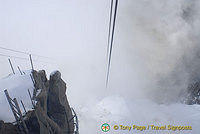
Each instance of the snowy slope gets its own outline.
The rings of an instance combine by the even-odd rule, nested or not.
[[[159,104],[143,98],[130,100],[119,95],[115,95],[106,97],[100,100],[90,98],[87,103],[81,106],[76,105],[76,111],[78,115],[80,126],[80,133],[85,134],[102,134],[100,127],[105,122],[110,124],[111,128],[110,132],[107,133],[109,134],[144,133],[174,133],[199,134],[200,132],[199,121],[200,123],[200,106],[196,105],[172,104],[169,105]],[[18,101],[23,100],[27,110],[32,108],[30,98],[29,98],[27,89],[30,89],[31,92],[33,88],[33,84],[30,77],[30,71],[26,71],[26,75],[22,75],[18,74],[9,76],[0,80],[0,119],[6,121],[14,121],[14,118],[7,101],[3,91],[7,89],[9,93],[12,98],[16,97]],[[113,125],[128,125],[126,126],[139,125],[144,126],[151,125],[155,125],[159,126],[163,125],[186,126],[192,126],[192,131],[157,131],[145,130],[147,131],[133,130],[130,131],[126,130],[119,130],[117,131],[113,129]],[[21,109],[23,111],[22,106]]]
[[[90,104],[86,105],[79,109],[79,113],[80,127],[81,133],[86,134],[97,134],[95,133],[102,134],[100,127],[105,122],[110,124],[112,130],[107,134],[111,134],[140,133],[165,133],[163,134],[169,133],[173,133],[199,134],[200,132],[199,122],[200,122],[200,105],[189,105],[179,104],[163,105],[157,104],[149,100],[141,99],[143,100],[127,100],[122,97],[118,96],[110,96],[103,99],[99,102],[97,101],[93,103],[90,100]],[[177,130],[175,131],[170,131],[166,130],[162,131],[156,131],[148,130],[144,131],[136,130],[131,130],[130,132],[127,130],[119,130],[117,131],[113,129],[113,125],[128,125],[126,126],[139,125],[144,126],[151,125],[155,125],[159,126],[163,125],[186,126],[192,126],[192,131],[188,130],[182,131]]]
[[[22,100],[27,110],[31,109],[31,103],[30,98],[28,94],[28,90],[29,88],[32,93],[33,85],[33,84],[30,77],[30,71],[26,71],[25,73],[27,74],[23,75],[17,74],[13,75],[9,75],[8,77],[1,79],[0,80],[0,116],[0,120],[9,121],[14,121],[14,118],[13,113],[12,113],[8,103],[6,97],[4,93],[4,90],[7,89],[11,98],[16,98],[21,108],[21,111],[24,112],[23,107],[22,109],[21,103],[20,101]]]

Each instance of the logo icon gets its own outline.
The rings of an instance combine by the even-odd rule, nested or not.
[[[101,130],[104,132],[108,132],[110,129],[110,125],[106,123],[104,123],[103,125],[102,123]]]

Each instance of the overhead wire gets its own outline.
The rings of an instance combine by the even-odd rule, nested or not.
[[[109,53],[108,64],[107,71],[106,84],[106,88],[108,85],[110,72],[110,68],[112,55],[113,44],[114,34],[115,32],[116,18],[118,6],[118,0],[115,1],[114,17],[113,22],[112,33],[110,45]]]
[[[18,59],[25,60],[29,61],[29,58],[25,58],[16,56],[14,56],[3,54],[0,53],[0,56],[9,58],[13,58]],[[39,60],[34,60],[33,58],[33,61],[38,62],[46,63],[53,64],[52,62],[48,62]]]
[[[28,53],[21,51],[16,50],[3,47],[0,46],[0,49],[6,50],[19,53],[24,54],[28,54]]]
[[[109,21],[109,25],[108,38],[107,51],[107,58],[109,54],[110,38],[110,36],[111,32],[110,34],[111,30],[111,26],[112,22],[111,23],[112,19],[112,16],[113,12],[112,14],[113,10],[113,0],[111,0],[110,10],[110,14],[109,18],[110,16]]]
[[[25,60],[29,60],[26,58],[19,57],[17,56],[13,56],[2,54],[0,54],[0,56],[6,57],[9,58],[7,57],[13,58]]]
[[[4,47],[1,47],[0,45],[0,49],[14,52],[23,54],[30,55],[30,53],[22,51],[17,50]],[[36,56],[50,59],[50,57],[40,55],[31,53],[31,55],[35,55]]]
[[[13,49],[0,46],[0,49],[9,51],[22,54],[29,55],[30,55],[30,53],[26,52]],[[5,56],[19,59],[28,60],[28,59],[16,56],[12,56],[3,54],[0,54],[0,56],[2,56],[7,57]],[[42,56],[43,55],[33,54],[31,53],[31,55],[44,58],[51,59],[50,57]],[[52,62],[45,61],[41,60],[43,61],[39,60],[33,60],[39,62],[48,63],[52,64]]]

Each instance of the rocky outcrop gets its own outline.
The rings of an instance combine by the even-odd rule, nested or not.
[[[31,112],[31,114],[27,120],[27,124],[31,124],[32,123],[37,124],[39,131],[42,134],[50,134],[48,133],[57,134],[72,134],[74,131],[74,122],[72,112],[67,99],[66,94],[66,83],[62,80],[60,71],[56,71],[50,75],[50,80],[47,80],[45,71],[43,70],[38,72],[33,70],[32,74],[33,74],[35,90],[33,98],[37,101],[35,108],[35,110]],[[31,127],[35,125],[28,125],[28,129],[33,130],[34,129]]]
[[[200,104],[200,81],[196,81],[194,82],[188,86],[188,87],[185,93],[184,102],[185,103],[189,105],[198,104]]]
[[[33,93],[33,98],[32,96],[34,106],[33,110],[27,112],[24,118],[26,126],[27,126],[29,133],[30,134],[73,134],[74,132],[74,122],[72,112],[67,99],[66,92],[66,83],[62,80],[60,71],[56,71],[50,75],[50,79],[48,80],[46,76],[46,74],[44,70],[40,70],[42,71],[32,71],[32,76],[34,84],[35,89]],[[19,134],[23,133],[19,131],[17,126],[12,124],[13,123],[5,123],[2,121],[0,121],[0,134]]]
[[[11,123],[4,123],[4,121],[0,121],[0,134],[19,134],[18,129],[16,126]]]
[[[48,97],[47,98],[47,114],[61,129],[63,134],[64,133],[73,133],[74,129],[74,124],[73,120],[71,120],[73,116],[72,113],[71,108],[70,108],[65,92],[66,94],[66,86],[65,82],[61,79],[61,73],[57,71],[58,72],[55,72],[50,76]]]

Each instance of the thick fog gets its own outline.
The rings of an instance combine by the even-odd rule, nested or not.
[[[196,0],[169,0],[165,1],[161,0],[119,0],[119,4],[117,16],[115,37],[113,47],[110,78],[108,88],[105,88],[107,59],[106,55],[110,5],[110,1],[106,0],[36,0],[32,1],[22,0],[17,1],[11,0],[0,0],[0,46],[39,55],[45,56],[50,58],[33,55],[35,69],[46,69],[48,74],[54,70],[60,70],[63,78],[66,82],[68,87],[67,93],[70,104],[74,107],[85,106],[87,102],[96,101],[110,95],[120,95],[128,100],[137,99],[148,98],[158,103],[166,103],[177,102],[182,91],[186,89],[188,85],[192,80],[199,79],[200,66],[199,53],[200,48],[199,43],[200,5],[200,1]],[[1,78],[12,72],[11,71],[6,57],[0,56],[1,69],[0,74]],[[15,67],[18,65],[23,69],[30,69],[30,64],[28,60],[24,60],[11,58]],[[0,49],[1,54],[23,57],[28,59],[27,55],[6,51]]]
[[[191,1],[184,0],[168,1],[152,0],[154,1],[142,0],[136,0],[132,1],[122,1],[119,15],[119,23],[116,47],[119,46],[121,47],[116,51],[115,55],[119,55],[122,51],[125,53],[124,60],[129,67],[132,68],[132,75],[128,72],[131,78],[127,77],[123,77],[124,83],[130,80],[133,85],[128,87],[132,89],[127,91],[133,92],[133,88],[137,84],[133,83],[139,80],[139,84],[136,90],[142,90],[155,100],[160,102],[173,101],[177,101],[181,91],[185,89],[192,80],[199,78],[199,38],[198,40],[199,30],[198,26],[200,21],[199,2],[195,0]],[[117,66],[118,62],[114,65]]]
[[[105,89],[106,66],[107,64],[106,54],[109,13],[110,1],[94,1],[90,0],[80,1],[65,0],[55,1],[23,1],[25,0],[18,1],[8,0],[6,1],[1,1],[0,8],[0,32],[0,45],[4,47],[45,56],[50,58],[39,57],[33,55],[35,68],[40,69],[46,69],[48,73],[56,69],[60,70],[64,78],[68,84],[68,92],[73,101],[78,101],[82,102],[82,99],[93,97],[98,97],[107,94],[122,94],[127,97],[146,96],[159,100],[165,96],[166,101],[169,97],[175,101],[181,90],[186,88],[189,79],[198,77],[199,60],[198,51],[199,53],[198,39],[199,31],[198,27],[199,21],[199,1],[175,0],[165,1],[155,0],[151,1],[145,0],[134,0],[119,1],[119,3],[116,26],[116,34],[114,43],[110,79],[109,88]],[[1,76],[5,76],[11,71],[8,63],[7,58],[1,56]],[[26,60],[11,58],[15,66],[19,65],[23,69],[30,69],[30,63]],[[1,50],[1,54],[23,57],[28,59],[27,55]],[[78,96],[81,91],[82,96]]]

